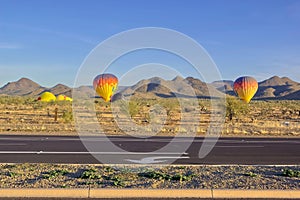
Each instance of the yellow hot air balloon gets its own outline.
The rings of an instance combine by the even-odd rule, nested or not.
[[[246,76],[242,76],[244,77],[239,77],[239,78],[235,80],[233,87],[234,87],[234,91],[236,92],[240,99],[246,102],[247,103],[249,103],[257,91],[258,89],[258,84],[256,80],[252,77]]]
[[[60,95],[57,96],[57,101],[73,101],[72,98],[69,97],[65,95],[60,94]]]
[[[95,77],[93,82],[93,86],[98,95],[103,98],[106,102],[110,101],[113,94],[117,89],[118,85],[118,81],[117,77],[112,74],[101,74],[96,77]]]
[[[40,97],[37,99],[40,101],[47,102],[56,101],[56,99],[55,95],[50,92],[46,92],[42,93]]]
[[[73,99],[67,96],[66,97],[66,101],[71,101],[72,103]]]
[[[66,97],[67,96],[61,94],[57,96],[57,101],[65,101]]]

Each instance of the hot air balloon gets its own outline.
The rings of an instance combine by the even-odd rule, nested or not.
[[[60,95],[57,96],[57,101],[73,101],[72,98],[69,97],[65,95],[60,94]]]
[[[42,93],[40,97],[37,99],[40,101],[47,102],[56,101],[56,99],[55,95],[50,92],[46,92]]]
[[[95,77],[93,82],[93,86],[98,95],[102,97],[106,102],[110,101],[113,94],[117,89],[118,84],[118,80],[117,77],[112,74],[101,74],[96,77]]]
[[[235,80],[233,87],[234,87],[234,91],[236,92],[240,99],[246,102],[247,103],[251,102],[250,101],[257,91],[258,87],[258,84],[256,80],[252,77],[246,76],[242,76],[244,77],[239,77],[239,78]]]

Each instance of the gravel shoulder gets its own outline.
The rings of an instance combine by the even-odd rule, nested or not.
[[[300,190],[300,166],[241,166],[237,165],[231,166],[150,166],[112,165],[72,165],[50,164],[0,164],[0,188],[132,188],[155,189],[265,189],[276,189],[283,190],[287,189],[296,190]]]

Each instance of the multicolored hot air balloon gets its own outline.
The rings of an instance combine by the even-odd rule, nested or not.
[[[117,89],[118,83],[118,78],[112,74],[101,74],[96,77],[95,77],[93,82],[93,86],[98,95],[102,97],[106,102],[110,101],[113,94]]]
[[[242,76],[244,77],[240,77],[236,80],[235,81],[233,86],[235,91],[239,97],[239,98],[247,103],[251,102],[250,101],[257,91],[258,88],[258,84],[256,80],[252,77],[246,76]]]

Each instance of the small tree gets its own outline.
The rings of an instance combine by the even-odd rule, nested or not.
[[[231,97],[227,97],[226,100],[226,116],[231,122],[233,119],[234,118],[240,118],[240,117],[249,113],[249,108],[248,104],[236,98]]]

